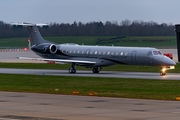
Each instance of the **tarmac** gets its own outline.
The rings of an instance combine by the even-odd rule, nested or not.
[[[0,120],[179,120],[180,116],[180,101],[173,101],[151,100],[136,99],[116,98],[101,97],[89,96],[64,95],[41,94],[33,93],[6,92],[0,92]]]
[[[68,70],[53,70],[35,69],[25,69],[7,68],[0,68],[0,73],[9,74],[13,74],[36,75],[40,75],[47,76],[45,75],[56,76],[73,76],[90,77],[95,77],[112,78],[137,78],[149,80],[149,79],[154,80],[152,79],[161,80],[180,80],[180,74],[176,73],[167,73],[167,75],[165,76],[160,76],[160,73],[142,72],[131,72],[113,71],[101,71],[100,73],[96,74],[92,73],[92,71],[82,70],[77,70],[77,73],[75,74],[69,74]]]

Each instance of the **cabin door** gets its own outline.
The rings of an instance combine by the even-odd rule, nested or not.
[[[136,64],[137,64],[136,56],[137,52],[138,51],[133,51],[131,57],[132,62]]]
[[[89,57],[90,49],[87,49],[85,55],[87,57]]]

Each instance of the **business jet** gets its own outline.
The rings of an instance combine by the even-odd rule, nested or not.
[[[45,61],[50,61],[62,63],[70,63],[71,65],[72,66],[68,69],[69,73],[76,73],[76,66],[84,66],[88,68],[92,68],[92,72],[94,73],[98,73],[101,71],[102,67],[108,66],[116,64],[133,65],[154,66],[160,66],[161,68],[160,74],[161,76],[165,76],[166,75],[166,71],[170,69],[174,69],[176,64],[175,62],[166,56],[163,55],[159,50],[155,48],[145,47],[127,47],[105,46],[99,46],[79,45],[74,43],[70,43],[58,44],[43,39],[39,31],[37,26],[45,26],[48,24],[42,24],[20,23],[11,23],[12,25],[19,26],[25,26],[27,27],[30,38],[31,44],[31,50],[41,57],[39,58],[19,57],[19,59],[27,59]]]

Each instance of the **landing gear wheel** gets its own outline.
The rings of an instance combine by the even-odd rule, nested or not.
[[[75,63],[72,63],[71,68],[69,68],[69,73],[76,73]]]
[[[93,67],[92,70],[93,73],[99,73],[101,69],[100,67]]]
[[[161,77],[162,76],[165,76],[166,74],[166,72],[160,72]]]
[[[165,76],[166,74],[166,69],[167,71],[166,67],[162,67],[161,70],[160,74],[161,76]]]
[[[76,69],[70,68],[69,69],[69,73],[76,73]]]

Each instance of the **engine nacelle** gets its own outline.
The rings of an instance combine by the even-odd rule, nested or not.
[[[53,44],[52,43],[49,47],[49,50],[51,54],[55,54],[57,51],[57,47]]]
[[[57,51],[57,46],[55,44],[45,43],[41,43],[43,44],[38,44],[31,47],[32,50],[39,53],[48,54],[55,54]]]

